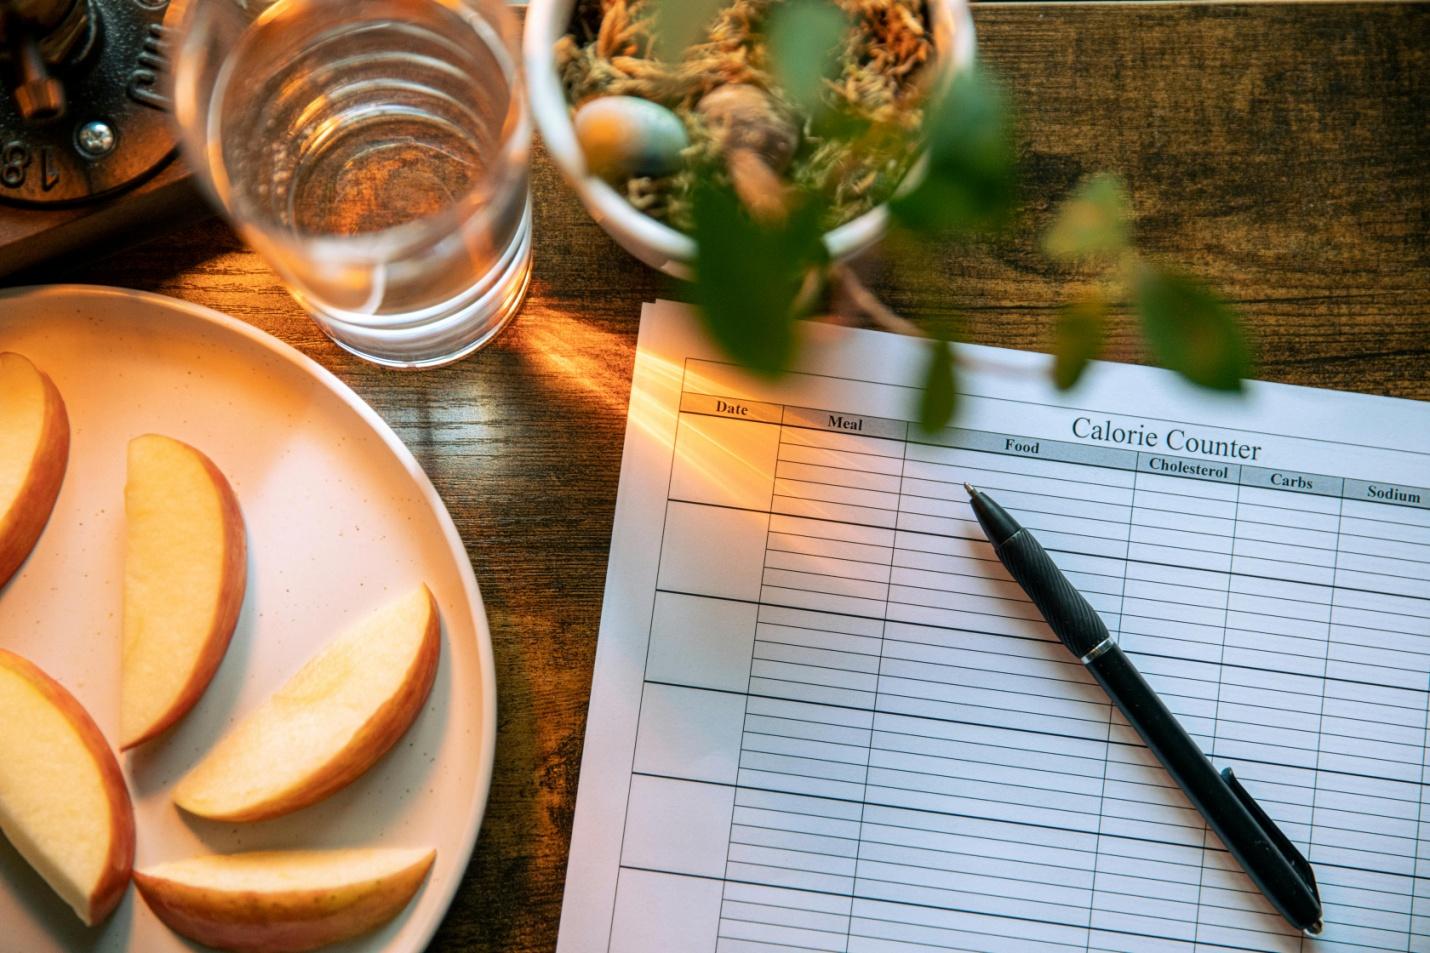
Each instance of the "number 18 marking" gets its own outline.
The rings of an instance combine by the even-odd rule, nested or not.
[[[10,188],[21,188],[25,184],[28,168],[33,160],[32,151],[26,143],[16,140],[6,144],[0,152],[0,184]],[[39,153],[40,162],[39,169],[41,190],[47,192],[54,188],[60,180],[60,171],[55,160],[52,146],[40,146]]]

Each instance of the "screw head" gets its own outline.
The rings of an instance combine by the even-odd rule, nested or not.
[[[98,120],[94,120],[84,124],[77,132],[76,139],[79,150],[89,158],[98,158],[106,155],[114,149],[116,138],[113,129],[105,122]]]

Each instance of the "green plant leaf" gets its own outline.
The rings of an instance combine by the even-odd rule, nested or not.
[[[880,129],[872,121],[865,117],[856,114],[840,103],[824,105],[810,116],[809,130],[814,137],[822,139],[843,139],[855,144],[855,148],[860,148],[864,145],[858,141]]]
[[[1159,362],[1197,384],[1215,390],[1238,391],[1251,363],[1250,353],[1237,317],[1230,307],[1205,284],[1196,278],[1177,272],[1144,266],[1136,281],[1136,305],[1141,317],[1146,338],[1153,354]]]
[[[842,57],[843,40],[850,24],[844,13],[829,0],[789,0],[771,10],[767,31],[770,66],[778,82],[788,96],[811,116],[823,110],[822,91],[824,80],[837,74]]]
[[[1104,342],[1105,306],[1101,301],[1087,300],[1066,305],[1060,309],[1054,331],[1054,347],[1055,361],[1053,372],[1054,384],[1061,390],[1070,389],[1078,382],[1090,361],[1100,353]]]
[[[668,62],[680,62],[688,48],[699,41],[718,11],[729,0],[656,0],[653,16],[654,50],[656,58]]]
[[[955,364],[950,343],[942,339],[929,339],[928,346],[930,354],[925,376],[925,382],[919,405],[919,423],[924,433],[935,433],[948,425],[956,411],[957,397],[955,378]]]
[[[1050,257],[1063,260],[1114,257],[1128,247],[1130,236],[1131,202],[1121,177],[1107,173],[1100,173],[1084,179],[1074,191],[1060,206],[1053,222],[1043,236],[1043,248]]]
[[[693,288],[695,301],[714,340],[738,362],[760,373],[773,375],[785,370],[793,349],[797,299],[806,274],[827,261],[821,226],[823,207],[810,196],[791,210],[782,223],[755,222],[731,189],[707,178],[698,183],[693,196],[693,236],[698,247]]]
[[[1016,198],[1013,128],[1007,96],[997,81],[977,67],[960,73],[926,111],[923,132],[928,158],[927,174],[915,188],[893,200],[890,208],[898,220],[914,230],[974,233],[999,228],[1012,214]]]

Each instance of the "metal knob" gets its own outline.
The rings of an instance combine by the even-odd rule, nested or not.
[[[66,107],[64,87],[49,71],[38,45],[32,36],[25,36],[18,52],[19,82],[13,91],[16,106],[25,122],[37,125],[55,121],[64,115]]]
[[[163,164],[176,146],[165,85],[170,35],[168,21],[182,14],[183,4],[166,0],[0,0],[0,204],[43,206],[87,201],[136,184]]]

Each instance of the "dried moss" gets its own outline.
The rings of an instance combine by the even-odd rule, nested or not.
[[[623,183],[627,198],[637,209],[685,231],[691,226],[689,196],[697,175],[726,176],[711,138],[694,110],[701,96],[726,83],[758,85],[794,111],[772,77],[761,33],[766,14],[780,0],[734,0],[722,7],[704,36],[676,63],[655,58],[654,0],[577,0],[569,31],[555,46],[556,63],[572,110],[591,98],[608,95],[637,95],[672,109],[684,123],[691,140],[682,172],[663,178],[633,178]],[[935,56],[923,0],[835,0],[850,18],[840,74],[825,83],[824,97],[829,114],[842,121],[819,125],[805,118],[801,145],[786,175],[796,186],[822,194],[828,204],[826,228],[846,222],[887,199],[912,163],[917,147],[917,131],[923,118],[926,66]]]

